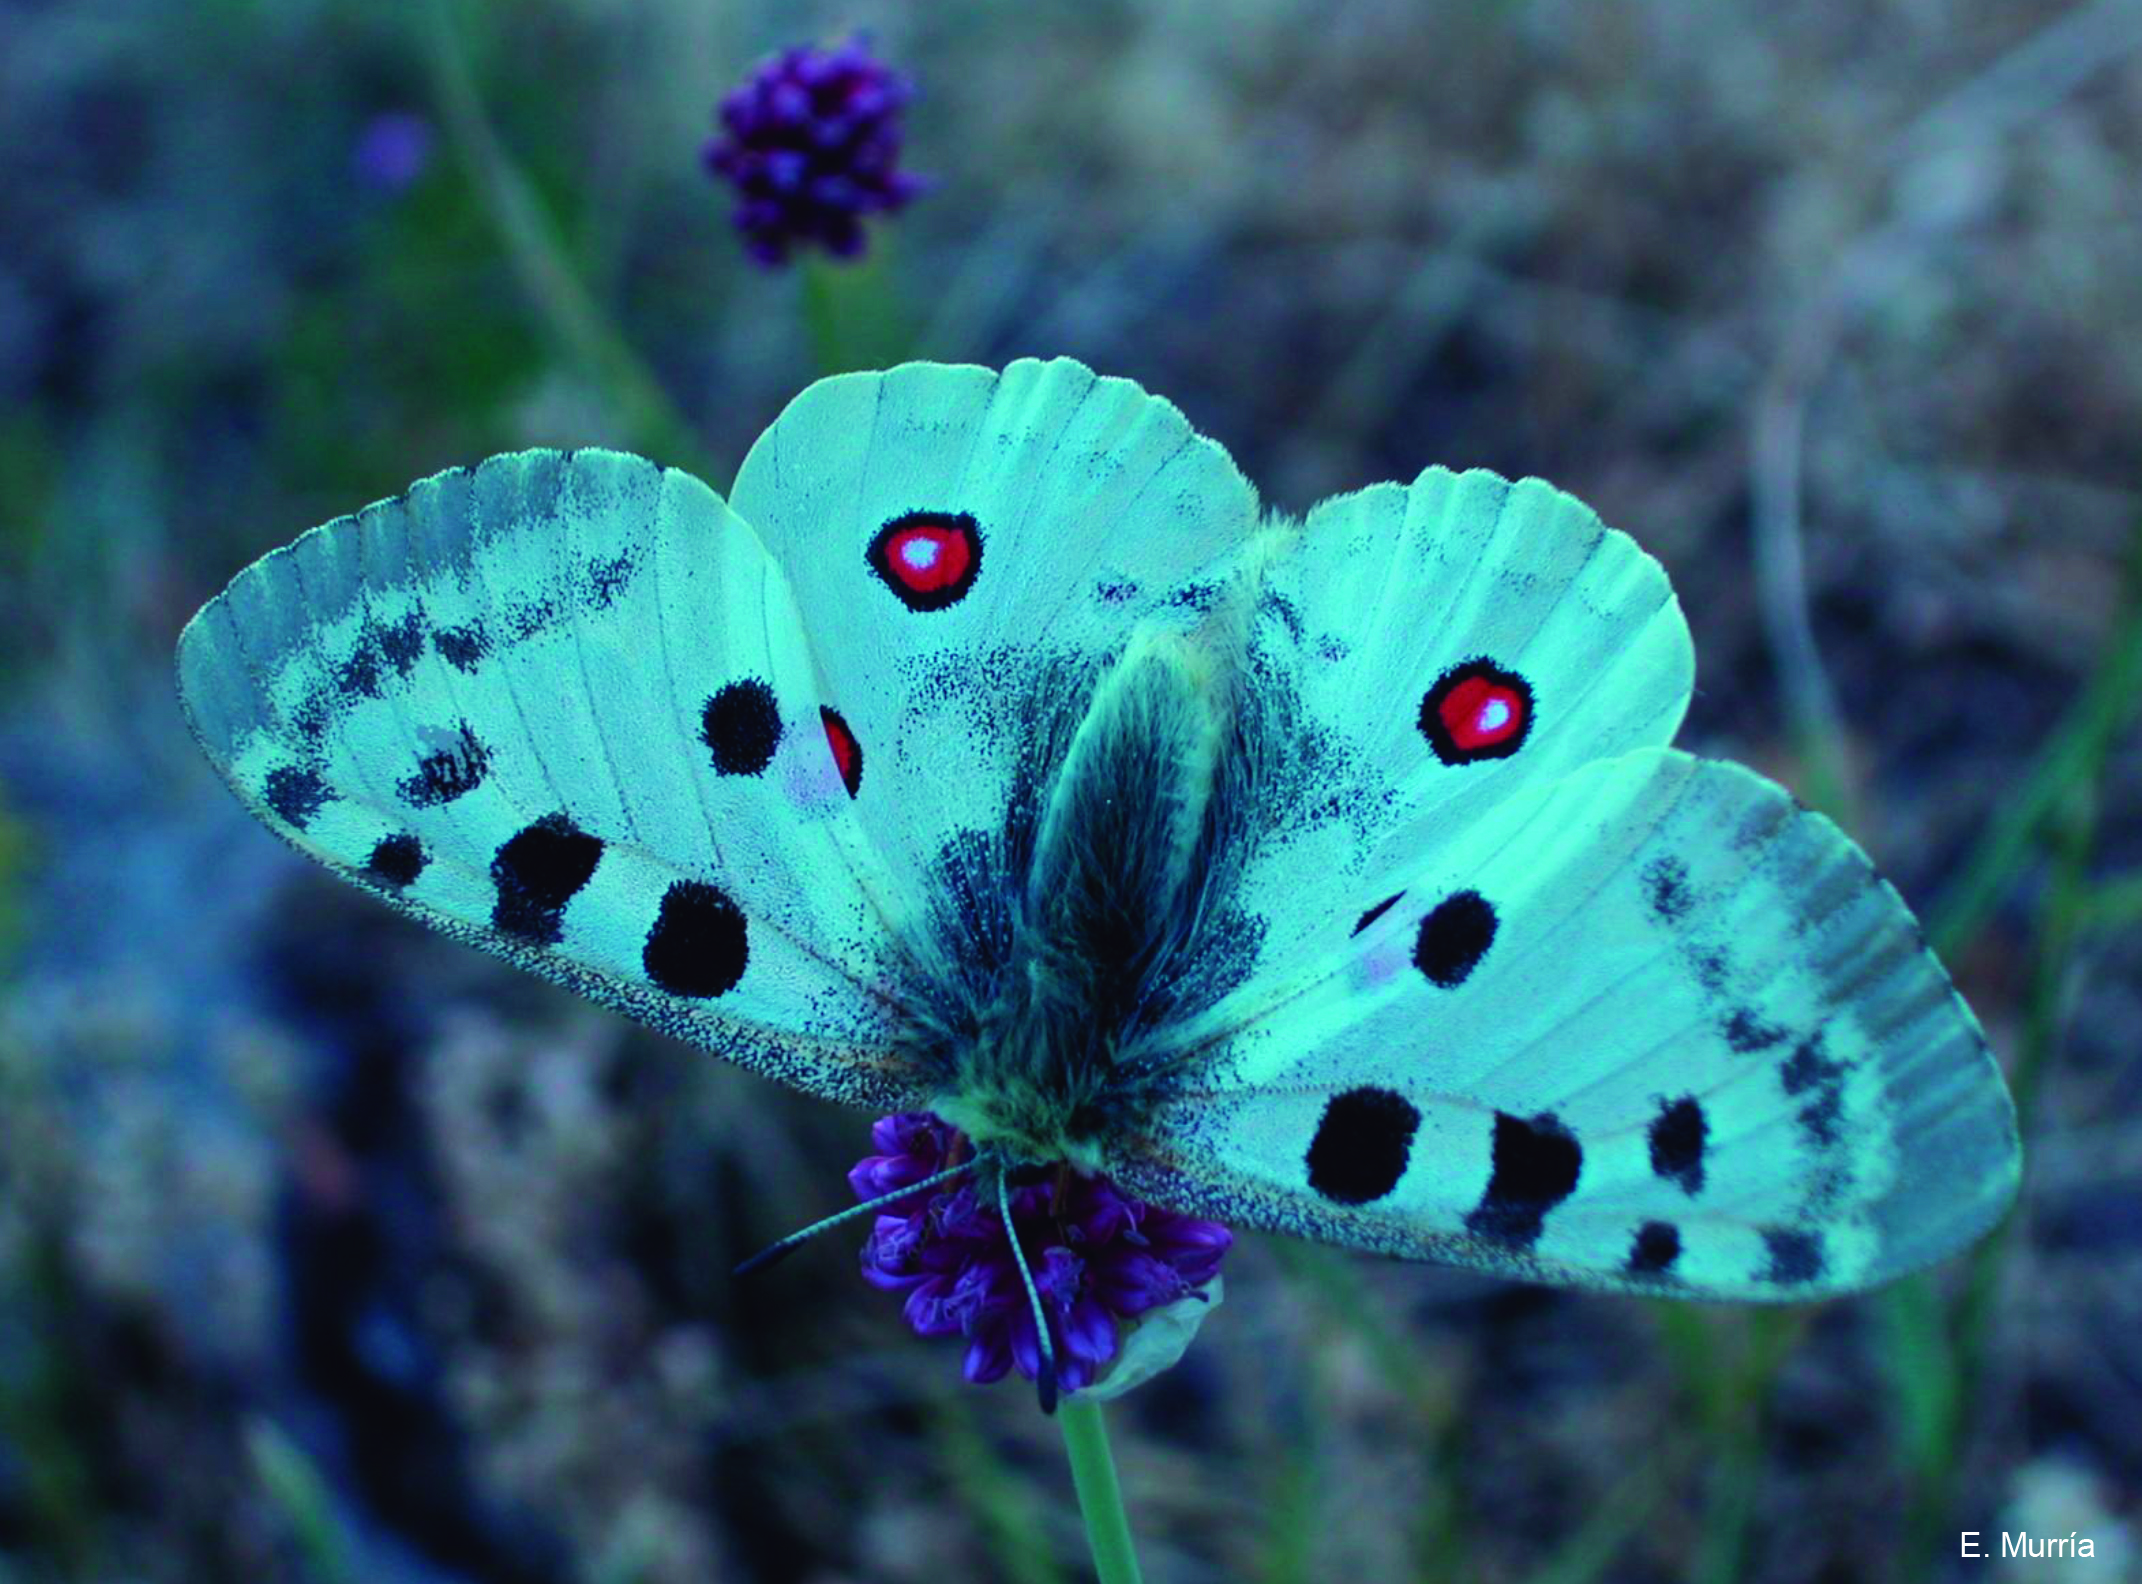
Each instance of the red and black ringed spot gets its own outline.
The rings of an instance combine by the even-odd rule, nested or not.
[[[1527,680],[1483,657],[1472,658],[1452,668],[1423,696],[1418,726],[1441,762],[1454,765],[1508,757],[1516,753],[1530,733],[1533,717],[1533,692]]]
[[[832,708],[820,707],[821,720],[835,764],[850,799],[858,795],[863,772],[863,752],[859,741],[843,717]]]
[[[981,565],[983,540],[972,514],[913,510],[889,521],[874,537],[865,555],[871,569],[909,610],[921,612],[943,610],[961,600],[973,586]]]

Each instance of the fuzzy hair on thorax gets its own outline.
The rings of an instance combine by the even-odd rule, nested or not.
[[[986,922],[969,909],[938,929],[937,956],[955,961],[957,989],[931,996],[932,1010],[917,1020],[918,1053],[939,1088],[931,1108],[988,1152],[1016,1165],[1067,1161],[1084,1171],[1101,1169],[1103,1140],[1130,1138],[1166,1088],[1183,1012],[1218,977],[1213,959],[1226,954],[1225,903],[1250,835],[1246,821],[1261,729],[1247,674],[1239,597],[1190,632],[1144,625],[1080,688],[1035,684],[1027,775],[1014,790],[1003,832],[946,878],[963,895],[1005,899],[1010,916]]]

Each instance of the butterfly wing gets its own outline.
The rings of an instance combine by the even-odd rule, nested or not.
[[[1256,528],[1256,496],[1222,448],[1196,434],[1174,405],[1068,360],[1021,361],[1002,371],[921,363],[821,381],[799,395],[751,450],[739,473],[732,500],[788,571],[812,634],[822,690],[848,745],[858,815],[891,868],[910,878],[914,911],[960,896],[962,933],[988,932],[986,909],[1005,887],[976,855],[1031,809],[1049,756],[1037,733],[1076,717],[1064,711],[1141,621],[1189,627],[1221,596],[1225,564]]]
[[[890,1043],[883,996],[886,877],[852,813],[791,590],[760,539],[703,483],[631,456],[532,451],[441,474],[390,500],[321,527],[243,571],[184,631],[177,658],[182,702],[200,744],[246,806],[301,850],[446,934],[501,955],[665,1030],[832,1098],[891,1107],[918,1098]]]
[[[1536,478],[1512,484],[1484,469],[1458,474],[1437,466],[1406,486],[1384,484],[1321,503],[1262,570],[1262,593],[1251,638],[1251,673],[1281,743],[1258,812],[1268,825],[1240,885],[1239,903],[1260,930],[1259,974],[1281,984],[1323,951],[1321,930],[1331,917],[1351,920],[1397,887],[1376,891],[1372,859],[1387,845],[1414,852],[1513,794],[1597,759],[1671,742],[1687,705],[1694,663],[1689,632],[1662,568],[1626,534],[1606,528],[1584,504]]]
[[[2012,1107],[1982,1036],[1897,895],[1837,828],[1749,770],[1648,748],[1506,797],[1357,893],[1375,916],[1323,918],[1319,967],[1241,1027],[1239,1009],[1221,1005],[1184,1045],[1175,1086],[1147,1138],[1111,1168],[1136,1193],[1221,1217],[1377,1250],[1566,1283],[1754,1300],[1811,1297],[1877,1283],[1952,1251],[1987,1228],[2013,1197],[2020,1163]]]

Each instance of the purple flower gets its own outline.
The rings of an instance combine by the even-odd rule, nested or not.
[[[909,81],[874,58],[860,35],[835,48],[796,47],[763,61],[720,105],[721,134],[705,143],[703,163],[734,186],[739,199],[731,217],[752,257],[767,266],[782,265],[797,246],[819,245],[836,258],[853,258],[865,251],[863,216],[897,210],[926,188],[925,179],[897,168],[902,142],[901,115],[912,91]]]
[[[1233,1237],[1227,1228],[1126,1197],[1105,1180],[1062,1168],[1046,1181],[1018,1187],[1011,1192],[1012,1218],[1050,1328],[1060,1386],[1069,1391],[1088,1385],[1118,1353],[1122,1323],[1200,1292],[1215,1276]],[[880,1213],[862,1252],[861,1275],[880,1290],[904,1294],[906,1320],[919,1335],[965,1337],[964,1377],[972,1383],[995,1382],[1015,1368],[1030,1380],[1039,1374],[1040,1350],[1033,1318],[990,1186],[969,1176],[895,1200]],[[848,1177],[860,1200],[895,1192],[963,1160],[970,1149],[962,1134],[928,1113],[905,1113],[881,1118],[872,1129],[873,1152]]]

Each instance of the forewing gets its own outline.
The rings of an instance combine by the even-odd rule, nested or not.
[[[423,921],[689,1040],[750,1063],[809,1091],[860,1103],[899,1104],[914,1098],[887,1041],[882,871],[857,825],[821,716],[813,668],[790,589],[760,540],[713,492],[689,476],[617,453],[532,451],[441,474],[392,499],[319,528],[247,569],[189,624],[178,649],[181,699],[200,744],[246,806],[302,851]]]
[[[1226,559],[1244,547],[1257,520],[1255,495],[1221,447],[1197,435],[1175,407],[1121,378],[1098,378],[1077,362],[1024,360],[1002,371],[921,363],[821,381],[799,396],[751,450],[737,478],[733,502],[786,568],[811,631],[825,699],[851,737],[856,806],[873,840],[922,901],[924,876],[937,875],[936,893],[967,883],[947,876],[947,858],[978,834],[994,839],[1047,772],[1046,729],[1076,722],[1076,706],[1098,669],[1141,621],[1189,628],[1221,598]]]
[[[1112,1168],[1136,1192],[1230,1220],[1536,1279],[1737,1299],[1797,1299],[1868,1286],[1941,1257],[1984,1231],[2013,1197],[2020,1162],[2011,1103],[1980,1032],[1900,900],[1838,828],[1744,768],[1652,749],[1587,766],[1546,787],[1506,799],[1404,868],[1362,877],[1351,918],[1322,925],[1321,966],[1254,1021],[1222,1004],[1185,1043],[1152,1136]]]

